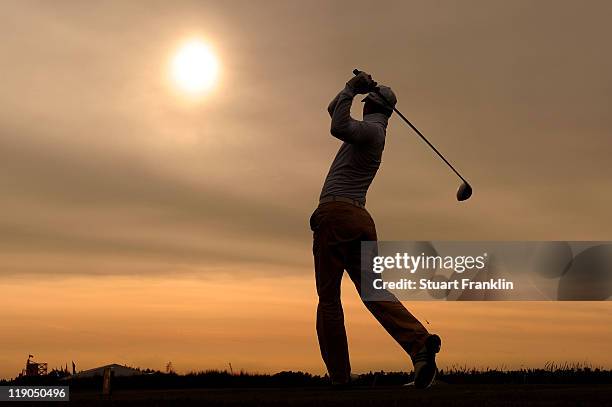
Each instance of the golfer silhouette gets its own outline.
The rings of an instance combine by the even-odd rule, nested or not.
[[[347,387],[351,381],[351,369],[340,293],[342,277],[345,269],[363,298],[361,267],[361,241],[377,241],[375,223],[365,207],[367,191],[380,165],[385,142],[387,124],[397,99],[390,87],[378,86],[378,91],[374,92],[377,83],[364,71],[350,79],[329,105],[328,110],[331,117],[331,135],[343,142],[332,164],[323,186],[318,206],[310,218],[310,226],[313,233],[313,250],[318,301],[316,327],[322,357],[328,371],[333,387]],[[391,293],[387,293],[388,301],[363,301],[367,308],[387,331],[410,356],[414,365],[415,375],[414,386],[420,388],[429,387],[434,379],[437,371],[435,358],[441,347],[441,339],[436,335],[432,335]],[[363,121],[354,120],[350,115],[351,102],[357,94],[368,94],[363,100]]]

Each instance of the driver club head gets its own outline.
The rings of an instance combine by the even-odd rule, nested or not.
[[[460,201],[464,201],[470,198],[472,194],[472,190],[471,186],[466,182],[463,182],[459,188],[457,192],[457,200]]]

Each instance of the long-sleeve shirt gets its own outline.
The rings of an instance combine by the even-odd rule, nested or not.
[[[347,86],[329,103],[328,111],[331,117],[331,134],[343,142],[331,166],[323,186],[320,198],[332,195],[351,198],[365,205],[367,191],[380,165],[385,142],[386,130],[388,119],[383,113],[375,113],[366,115],[362,121],[353,119],[350,115],[350,110],[355,93],[351,87]]]

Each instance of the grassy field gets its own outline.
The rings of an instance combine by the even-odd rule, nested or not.
[[[102,378],[98,376],[87,378],[72,377],[64,372],[64,378],[54,373],[38,377],[21,377],[8,381],[0,381],[0,385],[70,385],[70,403],[42,402],[30,403],[36,406],[67,404],[77,406],[239,406],[245,407],[270,406],[306,407],[313,406],[365,407],[370,406],[526,406],[612,406],[612,370],[577,364],[547,364],[544,369],[503,370],[491,369],[480,370],[456,367],[439,373],[437,383],[426,391],[402,386],[413,379],[413,372],[370,372],[361,375],[349,390],[333,390],[329,386],[327,378],[302,372],[281,372],[273,374],[264,374],[210,370],[185,374],[144,371],[141,375],[112,377],[112,398],[102,395]],[[18,405],[28,405],[24,401]]]
[[[309,407],[330,406],[346,407],[403,406],[595,406],[612,406],[612,385],[494,385],[460,385],[438,384],[429,389],[420,391],[415,389],[390,386],[373,388],[363,387],[340,391],[317,388],[195,389],[159,390],[126,390],[114,392],[112,401],[104,400],[99,393],[89,392],[76,392],[71,395],[70,405],[81,406],[222,406],[242,406],[246,407],[271,406]],[[57,407],[58,403],[43,403],[37,402],[36,406],[50,405]]]

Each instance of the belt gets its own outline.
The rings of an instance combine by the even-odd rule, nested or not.
[[[321,204],[331,202],[343,202],[351,204],[360,208],[365,208],[365,205],[356,200],[350,198],[332,195],[330,195],[320,199],[319,202]]]

